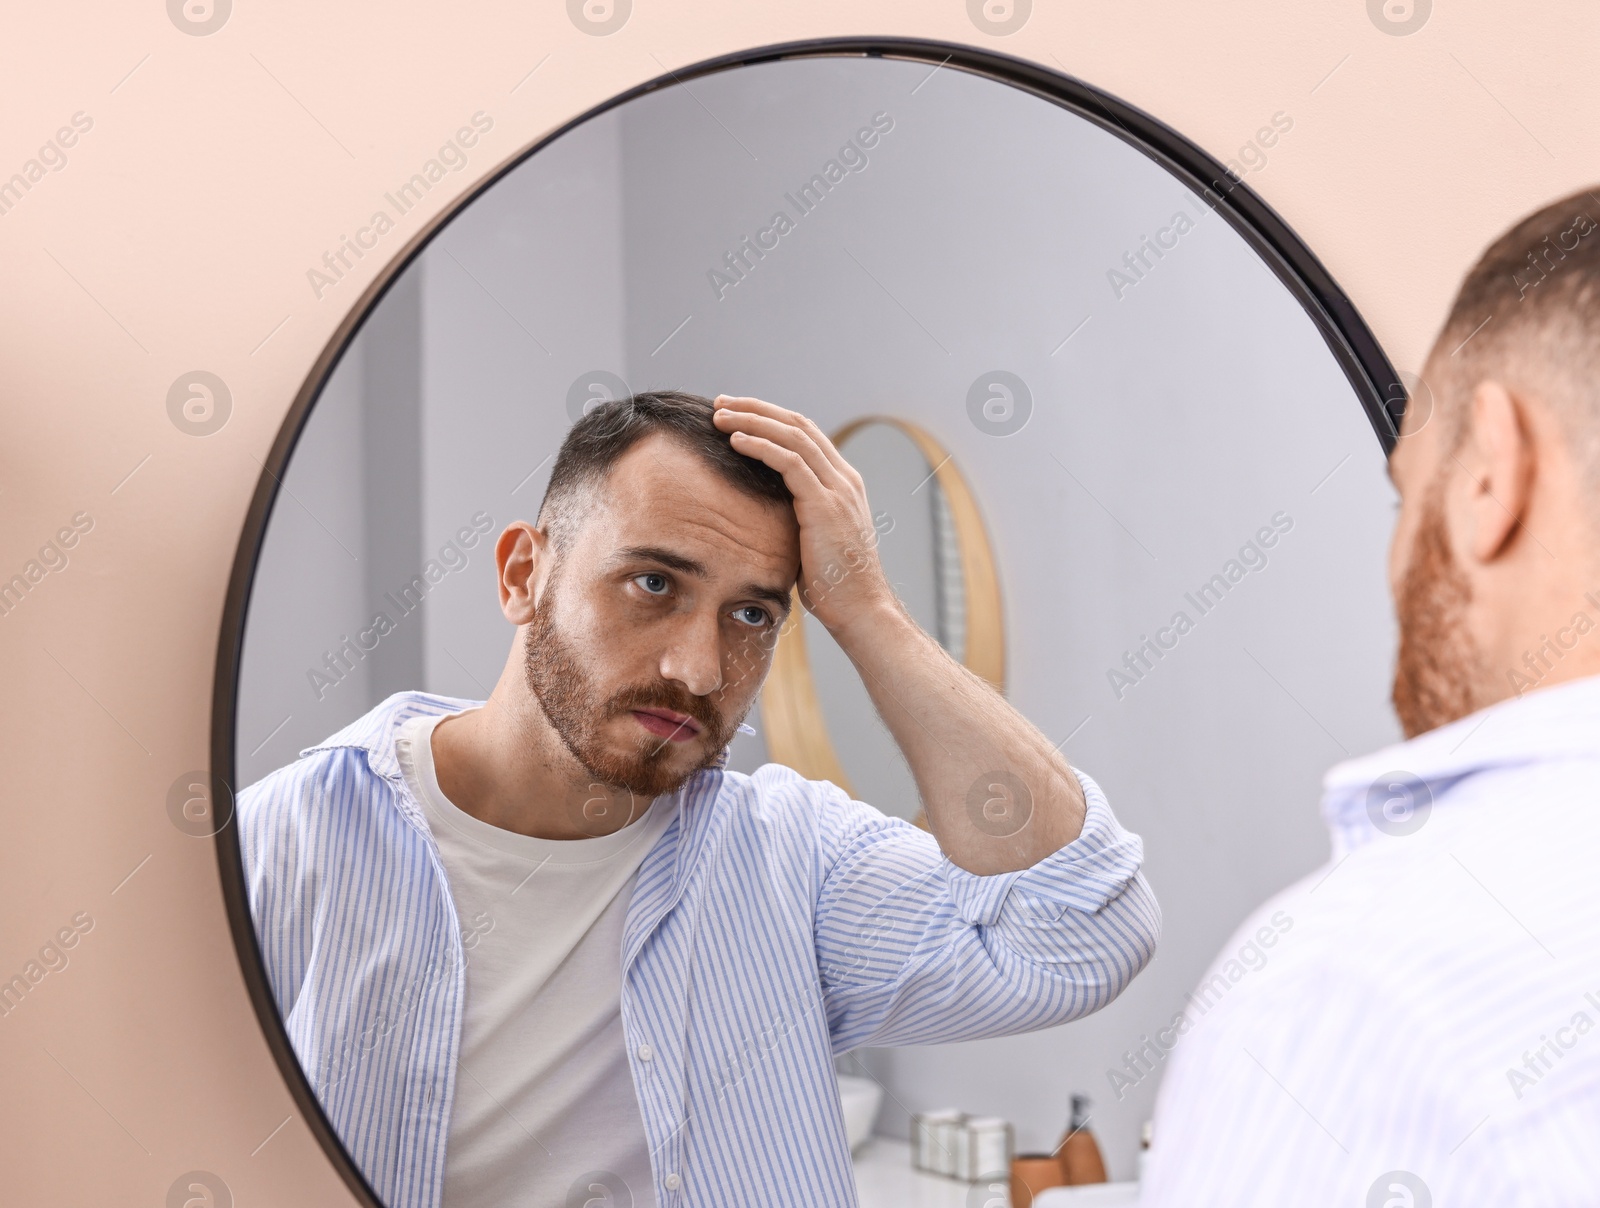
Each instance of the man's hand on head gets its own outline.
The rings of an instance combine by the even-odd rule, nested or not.
[[[895,597],[882,569],[876,548],[876,533],[864,482],[816,423],[805,416],[757,398],[719,395],[714,401],[716,427],[729,434],[735,451],[763,462],[781,473],[794,499],[801,554],[799,585],[804,605],[837,637],[884,606],[893,606]]]
[[[955,865],[981,876],[1028,868],[1079,837],[1088,809],[1083,791],[1063,753],[992,686],[964,667],[901,608],[877,558],[875,530],[863,481],[812,420],[760,399],[718,396],[713,422],[731,436],[734,449],[780,471],[793,496],[800,537],[802,598],[849,657],[912,772],[934,836]]]

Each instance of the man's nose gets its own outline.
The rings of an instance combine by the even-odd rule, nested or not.
[[[686,618],[675,634],[662,658],[661,673],[665,679],[679,682],[693,695],[703,697],[715,692],[722,687],[722,657],[719,617],[714,613]]]

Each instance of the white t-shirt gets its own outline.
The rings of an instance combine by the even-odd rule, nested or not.
[[[642,1117],[626,1056],[620,1006],[623,926],[639,864],[677,812],[677,794],[657,798],[640,819],[609,835],[577,840],[542,840],[492,826],[460,810],[439,790],[430,743],[437,716],[415,718],[400,729],[396,756],[435,836],[461,926],[467,961],[463,1033],[448,1135],[443,1201],[446,1208],[564,1205],[580,1175],[606,1171],[626,1182],[636,1208],[652,1208],[656,1202]]]

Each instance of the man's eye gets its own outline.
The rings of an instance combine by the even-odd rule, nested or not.
[[[635,576],[633,581],[649,594],[658,596],[665,594],[669,586],[666,576],[660,573],[651,572]]]
[[[758,626],[766,624],[770,618],[766,610],[758,606],[744,606],[735,610],[733,614],[736,618],[749,625]]]

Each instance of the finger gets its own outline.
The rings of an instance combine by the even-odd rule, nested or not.
[[[736,412],[761,414],[795,426],[807,434],[837,472],[848,478],[857,477],[857,471],[842,455],[818,424],[806,415],[786,409],[762,399],[752,397],[720,395],[714,402],[728,404],[727,408]]]
[[[811,464],[798,452],[761,436],[742,431],[731,433],[732,444],[737,452],[761,461],[781,474],[792,495],[798,500],[816,499],[823,494],[824,488]]]
[[[731,433],[740,432],[759,437],[793,451],[804,459],[819,481],[834,489],[852,486],[804,428],[776,417],[755,412],[725,408],[718,411],[718,428]]]
[[[714,404],[737,413],[764,415],[795,427],[807,435],[835,470],[848,478],[858,477],[856,470],[842,455],[820,426],[808,416],[755,397],[719,395]]]

